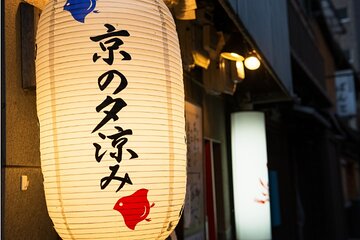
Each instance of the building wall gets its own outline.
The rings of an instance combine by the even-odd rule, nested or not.
[[[329,48],[318,24],[312,24],[314,35],[317,43],[316,45],[324,61],[324,73],[325,89],[327,94],[329,98],[333,104],[330,110],[334,113],[336,112],[336,94],[335,81],[335,77],[334,75],[336,70],[335,66],[335,62],[331,51]]]
[[[4,18],[5,32],[5,90],[6,96],[5,101],[6,107],[5,112],[6,127],[5,131],[6,137],[6,154],[3,167],[4,179],[3,188],[3,229],[4,239],[37,239],[57,239],[57,235],[52,226],[52,223],[48,215],[45,202],[43,186],[43,179],[40,167],[39,144],[39,129],[37,120],[35,98],[35,91],[27,91],[22,89],[21,57],[20,14],[19,5],[21,0],[5,0]],[[21,175],[26,175],[29,180],[29,188],[25,191],[21,191],[20,184]]]
[[[214,177],[220,187],[216,189],[216,201],[218,228],[218,235],[219,239],[232,239],[231,234],[232,229],[231,226],[231,217],[232,213],[230,203],[230,188],[231,190],[229,171],[229,163],[231,160],[227,155],[227,138],[225,112],[223,99],[219,97],[208,95],[204,95],[204,138],[215,140],[221,144],[221,163],[213,163],[215,176]]]
[[[50,0],[23,0],[26,2],[42,10],[49,1]]]
[[[360,33],[360,22],[359,17],[360,5],[357,0],[333,0],[334,6],[338,11],[345,8],[347,13],[348,19],[343,19],[345,18],[340,19],[344,26],[346,30],[346,32],[337,36],[336,37],[341,47],[345,53],[349,56],[348,60],[355,68],[358,72],[360,69],[360,48],[359,44],[357,40]]]
[[[203,128],[203,139],[211,140],[220,144],[221,158],[221,162],[213,162],[214,172],[216,206],[218,239],[225,240],[233,240],[232,233],[232,219],[231,190],[232,189],[230,181],[231,177],[229,162],[231,161],[230,156],[228,156],[228,144],[227,144],[229,133],[227,130],[227,115],[226,102],[224,97],[207,94],[202,86],[195,83],[198,77],[194,76],[190,77],[185,73],[184,83],[185,87],[185,100],[201,107],[202,108]],[[204,79],[205,82],[208,79]],[[208,186],[204,186],[205,189]],[[206,207],[204,204],[204,210]]]
[[[287,10],[287,1],[283,0],[264,1],[260,0],[228,0],[233,9],[251,35],[266,59],[270,64],[289,93],[292,93],[292,82],[290,60],[290,53]]]
[[[288,121],[284,121],[283,117],[277,117],[279,116],[283,116],[281,112],[268,112],[266,116],[266,131],[267,145],[268,161],[270,193],[272,225],[272,235],[273,239],[297,239],[297,229],[299,221],[297,213],[296,191],[293,167],[293,163],[289,157],[290,153],[289,147],[291,146],[290,139],[288,136]],[[278,185],[272,186],[275,180],[271,178],[272,174],[276,174]],[[278,192],[272,191],[274,188],[278,190]],[[279,208],[276,206],[278,200]]]
[[[354,22],[354,30],[355,38],[358,40],[360,39],[360,2],[355,0],[356,1],[352,1],[352,7],[353,11],[352,11]],[[355,65],[356,71],[360,72],[360,45],[359,41],[357,41],[357,47],[356,51],[355,56],[357,56],[355,60]]]

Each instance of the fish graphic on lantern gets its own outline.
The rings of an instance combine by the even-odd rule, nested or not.
[[[69,11],[75,20],[79,21],[79,22],[83,23],[85,22],[85,18],[90,12],[98,13],[98,11],[96,10],[94,10],[96,6],[96,0],[67,0],[67,1],[64,6],[64,10]]]
[[[140,189],[133,194],[129,196],[123,197],[118,200],[114,206],[114,210],[120,212],[124,219],[126,226],[133,230],[134,230],[136,225],[140,222],[144,220],[151,221],[151,219],[146,217],[148,217],[150,210],[150,208],[156,204],[154,203],[150,206],[147,196],[148,190],[146,189]]]

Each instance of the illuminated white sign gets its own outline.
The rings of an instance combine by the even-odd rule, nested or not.
[[[355,90],[353,72],[350,70],[346,70],[342,71],[337,71],[335,80],[336,86],[337,108],[337,112],[339,116],[343,117],[352,116],[356,115],[356,103]]]
[[[233,181],[236,231],[236,239],[245,240],[262,240],[271,239],[271,223],[268,182],[267,155],[264,114],[260,112],[238,112],[231,115],[231,125],[232,159]]]

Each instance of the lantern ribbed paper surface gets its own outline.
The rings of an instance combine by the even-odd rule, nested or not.
[[[180,217],[184,200],[186,181],[186,155],[184,109],[184,97],[181,60],[178,40],[174,22],[170,13],[162,0],[78,0],[58,1],[51,1],[43,12],[38,25],[36,70],[37,80],[37,107],[40,126],[40,141],[41,161],[48,212],[59,235],[64,239],[165,239],[174,229]]]

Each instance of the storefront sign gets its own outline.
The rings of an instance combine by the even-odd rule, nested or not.
[[[356,95],[354,83],[354,79],[353,72],[350,70],[346,70],[342,71],[337,71],[336,74],[335,80],[336,86],[337,108],[337,112],[339,116],[343,117],[347,117],[356,115]]]
[[[268,182],[267,153],[264,114],[260,112],[236,112],[231,115],[231,132],[232,154],[233,186],[235,214],[236,239],[257,240],[266,240],[271,239],[271,228],[269,188]]]

